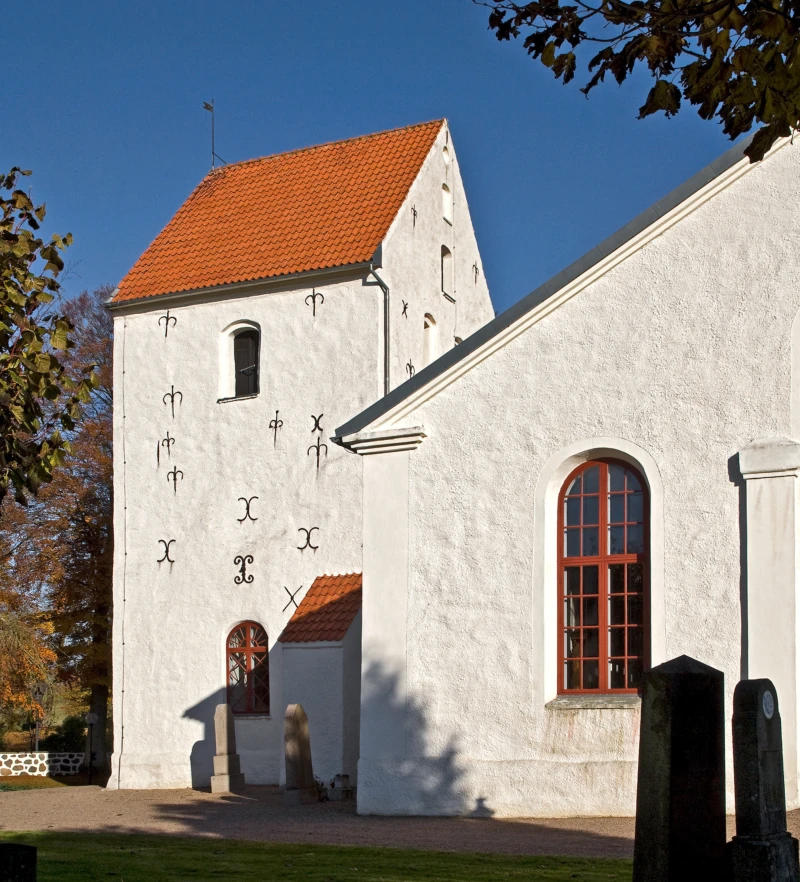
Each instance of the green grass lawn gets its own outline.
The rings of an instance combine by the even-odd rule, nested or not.
[[[622,860],[530,857],[429,852],[380,848],[276,845],[236,841],[108,834],[16,833],[1,832],[0,842],[16,842],[38,846],[39,882],[85,882],[89,880],[108,880],[112,882],[157,882],[161,880],[247,880],[291,882],[447,882],[565,882],[578,879],[584,882],[631,882],[631,862]]]

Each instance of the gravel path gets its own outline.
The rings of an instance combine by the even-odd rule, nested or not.
[[[277,787],[249,787],[244,796],[221,796],[189,790],[107,791],[97,786],[0,793],[0,830],[19,831],[44,830],[158,834],[246,839],[266,842],[380,846],[512,854],[540,854],[609,857],[632,857],[634,821],[628,818],[521,819],[512,820],[444,818],[358,817],[353,803],[328,802],[320,804],[286,807]],[[789,815],[789,829],[797,836],[800,831],[800,810]]]

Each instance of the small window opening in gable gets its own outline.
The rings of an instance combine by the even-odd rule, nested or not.
[[[235,335],[233,343],[235,384],[234,397],[239,397],[258,394],[259,390],[259,334],[257,330],[250,328],[241,331]]]
[[[441,288],[443,293],[451,298],[454,294],[453,271],[453,257],[450,249],[443,245],[441,248]]]
[[[453,224],[453,204],[451,192],[447,184],[442,184],[442,212],[444,220],[450,224]]]
[[[431,314],[425,314],[424,319],[423,356],[423,366],[427,366],[438,357],[438,331],[435,320]]]
[[[450,153],[449,149],[447,145],[445,145],[442,150],[442,154],[445,165],[449,165],[450,159]]]

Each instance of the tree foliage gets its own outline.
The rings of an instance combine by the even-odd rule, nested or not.
[[[95,365],[96,382],[89,398],[82,406],[82,421],[71,434],[71,452],[53,477],[25,507],[11,507],[0,522],[0,583],[21,607],[40,610],[50,624],[46,644],[53,655],[55,677],[62,682],[90,693],[90,708],[102,718],[96,729],[98,761],[103,763],[103,738],[111,671],[111,616],[113,544],[112,445],[112,320],[104,305],[111,293],[111,287],[83,293],[64,304],[64,314],[72,329],[74,344],[61,358],[66,377],[80,375],[86,363]]]
[[[0,176],[0,503],[10,491],[22,505],[45,483],[49,482],[71,448],[68,434],[74,430],[81,411],[81,404],[88,401],[97,377],[89,364],[76,371],[67,371],[64,356],[72,345],[70,336],[73,326],[67,315],[60,313],[51,306],[59,290],[58,276],[64,268],[61,252],[73,241],[71,235],[53,235],[48,241],[37,234],[46,214],[45,205],[34,206],[29,195],[18,187],[19,177],[31,174],[14,166],[8,174]]]
[[[506,0],[472,0],[489,8],[489,27],[501,41],[522,37],[525,50],[566,84],[576,76],[581,46],[594,43],[595,53],[583,57],[589,78],[581,90],[587,95],[610,74],[620,85],[639,65],[644,65],[655,80],[639,113],[639,119],[661,111],[670,116],[678,112],[683,99],[695,106],[702,119],[718,119],[731,139],[762,125],[746,151],[752,162],[761,158],[778,138],[790,135],[800,122],[800,6],[798,0],[564,0],[534,0],[525,4]]]

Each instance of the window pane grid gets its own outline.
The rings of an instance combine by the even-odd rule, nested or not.
[[[269,713],[269,664],[267,646],[268,642],[266,632],[259,624],[248,622],[233,629],[228,638],[226,651],[227,659],[228,682],[227,689],[228,701],[234,713]]]
[[[647,642],[645,617],[646,551],[646,522],[647,500],[641,478],[629,467],[613,462],[593,462],[586,464],[566,481],[560,504],[560,627],[562,634],[559,644],[560,664],[560,692],[628,692],[637,690],[644,667]]]

